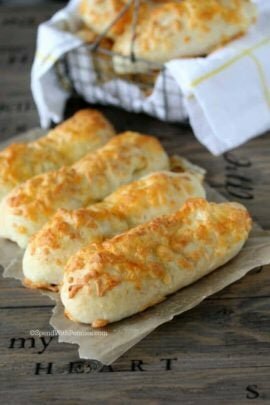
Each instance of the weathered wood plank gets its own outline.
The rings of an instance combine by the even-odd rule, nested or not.
[[[161,401],[199,401],[205,403],[211,399],[217,403],[224,401],[245,402],[250,391],[246,387],[257,385],[260,399],[270,399],[270,350],[269,338],[270,328],[269,297],[255,300],[210,300],[161,327],[129,351],[110,368],[106,368],[101,372],[97,372],[100,366],[96,362],[79,361],[75,345],[58,344],[55,337],[49,344],[50,337],[44,337],[47,347],[44,351],[44,345],[39,338],[34,338],[35,347],[30,347],[31,340],[25,340],[25,347],[20,347],[20,340],[14,341],[12,349],[12,338],[28,338],[30,329],[37,329],[48,332],[49,308],[24,308],[13,310],[2,310],[2,321],[5,325],[0,332],[1,365],[4,370],[0,378],[2,389],[6,402],[15,398],[13,391],[19,392],[25,402],[31,397],[31,401],[49,401],[57,397],[59,401],[90,400],[89,394],[94,401],[114,399],[116,402],[139,399]],[[72,388],[67,388],[72,381]],[[52,375],[47,375],[48,370]]]
[[[49,19],[54,12],[63,6],[63,2],[41,2],[37,5],[27,7],[23,6],[23,1],[17,2],[16,6],[10,6],[11,0],[8,6],[1,6],[0,19],[0,59],[1,81],[0,118],[0,139],[2,140],[38,125],[39,121],[37,112],[31,95],[30,86],[30,71],[34,56],[36,44],[36,31],[39,24],[45,20]]]
[[[154,374],[144,372],[122,373],[120,377],[118,373],[100,373],[94,379],[92,374],[61,374],[56,379],[55,375],[31,376],[16,378],[6,378],[2,380],[3,388],[2,393],[6,404],[18,404],[63,403],[72,405],[79,403],[87,404],[91,403],[130,404],[155,404],[182,403],[186,405],[198,404],[226,404],[235,405],[262,402],[269,403],[270,393],[270,368],[250,368],[242,369],[237,367],[232,369],[199,370],[186,372],[174,372],[170,371],[167,376],[162,370]]]
[[[142,361],[142,367],[152,372],[159,371],[162,367],[162,358],[174,358],[178,360],[172,361],[171,368],[175,371],[218,368],[246,367],[270,367],[270,344],[269,340],[270,328],[270,315],[269,311],[270,297],[254,299],[224,299],[216,300],[211,298],[192,310],[177,317],[172,321],[162,326],[130,350],[114,363],[113,368],[122,372],[127,371],[131,360],[138,359]],[[34,307],[13,309],[1,309],[1,317],[2,327],[0,333],[0,345],[1,355],[0,364],[6,365],[6,370],[12,371],[16,376],[26,372],[32,375],[36,362],[54,362],[56,368],[69,361],[79,361],[76,346],[62,343],[58,345],[56,337],[51,338],[45,335],[51,329],[49,322],[51,307],[38,308]],[[33,336],[35,347],[31,347],[31,330],[40,330],[43,338]],[[18,338],[26,339],[24,348],[20,347],[22,342]],[[12,338],[18,339],[12,343]]]

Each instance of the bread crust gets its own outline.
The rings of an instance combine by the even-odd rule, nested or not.
[[[59,210],[52,218],[31,240],[26,250],[23,260],[23,273],[37,288],[49,288],[62,282],[65,266],[69,258],[86,245],[95,242],[99,242],[112,237],[158,216],[175,212],[189,197],[205,197],[205,192],[200,180],[195,176],[187,172],[183,172],[179,174],[164,171],[151,174],[127,185],[122,186],[109,196],[102,202],[89,207],[76,210]]]
[[[138,60],[134,62],[128,58],[124,59],[117,55],[112,58],[115,71],[120,74],[133,73],[143,73],[149,70],[149,66],[139,59],[161,65],[172,59],[184,57],[194,57],[207,54],[246,32],[252,23],[256,22],[256,7],[250,0],[184,0],[182,1],[167,1],[154,4],[147,10],[143,10],[139,17],[133,49],[133,53]],[[125,56],[130,56],[130,46],[132,39],[132,26],[128,25],[121,36],[117,38],[113,47],[113,51]]]
[[[30,237],[38,231],[55,213],[59,208],[74,209],[81,208],[100,201],[120,186],[137,179],[153,171],[168,169],[169,165],[169,160],[167,155],[160,143],[156,138],[132,132],[127,132],[113,138],[104,146],[93,153],[88,154],[83,158],[71,166],[37,176],[20,185],[3,199],[0,212],[0,236],[13,240],[23,248],[27,246]]]
[[[75,321],[94,325],[96,320],[104,319],[108,322],[114,322],[136,313],[142,311],[172,293],[192,283],[221,266],[238,254],[246,240],[251,229],[251,219],[245,207],[236,203],[208,203],[205,199],[189,199],[180,210],[173,214],[157,218],[102,243],[92,244],[84,248],[70,259],[66,268],[63,284],[61,288],[61,298],[66,310]]]
[[[0,152],[0,200],[11,191],[14,187],[32,177],[52,170],[56,170],[63,166],[72,164],[86,154],[97,149],[103,145],[115,134],[112,126],[102,114],[96,110],[86,109],[78,112],[69,119],[58,125],[45,136],[33,142],[12,144]]]
[[[103,33],[117,17],[121,12],[128,2],[128,0],[82,0],[79,5],[78,11],[84,22],[87,27],[91,30],[98,34]],[[124,31],[127,25],[131,24],[132,18],[132,12],[128,8],[121,18],[120,17],[108,32],[107,36],[113,39],[121,35]]]

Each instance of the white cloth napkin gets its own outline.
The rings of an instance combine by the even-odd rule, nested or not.
[[[130,111],[138,112],[142,111],[169,121],[184,121],[188,116],[196,137],[215,155],[225,152],[270,129],[270,0],[256,0],[259,13],[258,23],[246,35],[204,58],[196,58],[172,60],[166,64],[166,74],[167,96],[165,101],[163,91],[164,85],[164,76],[160,75],[157,79],[153,93],[149,96],[144,95],[136,85],[127,83],[122,80],[113,80],[102,85],[97,82],[90,55],[82,46],[82,41],[75,35],[80,23],[76,10],[79,0],[73,0],[49,21],[40,25],[38,32],[37,50],[32,71],[32,92],[39,111],[42,127],[48,126],[51,120],[58,122],[62,119],[65,103],[70,94],[60,86],[53,64],[67,52],[69,56],[70,66],[74,88],[89,102],[98,102],[120,106]],[[83,71],[78,71],[78,64],[74,62],[79,61],[80,70],[83,65]],[[83,85],[77,78],[83,78]],[[166,106],[170,111],[166,115]]]

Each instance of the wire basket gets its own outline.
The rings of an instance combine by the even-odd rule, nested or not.
[[[85,43],[69,52],[56,62],[55,69],[58,80],[62,87],[73,95],[79,95],[88,102],[119,106],[131,112],[143,112],[163,120],[173,122],[186,121],[187,115],[183,103],[183,97],[180,88],[174,79],[169,73],[165,65],[150,62],[146,60],[137,58],[134,52],[134,46],[136,39],[136,30],[140,0],[130,0],[104,31],[96,37],[95,41],[89,44]],[[132,14],[132,31],[129,56],[125,56],[111,50],[106,41],[106,36],[108,32],[127,11],[132,4],[133,9]],[[115,72],[113,60],[116,56],[119,64],[125,65],[127,61],[135,66],[139,65],[142,73],[119,74]]]

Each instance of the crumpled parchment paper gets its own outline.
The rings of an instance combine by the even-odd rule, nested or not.
[[[108,365],[113,362],[129,349],[162,324],[169,321],[178,315],[196,306],[206,298],[245,276],[248,272],[257,267],[270,263],[270,233],[262,230],[255,223],[250,237],[240,254],[228,263],[202,279],[168,297],[165,301],[138,314],[113,324],[109,325],[101,330],[92,329],[89,325],[78,324],[71,321],[64,316],[64,310],[58,294],[45,291],[41,292],[57,302],[49,323],[59,332],[58,342],[77,343],[80,357],[86,359],[94,359]],[[4,269],[3,276],[23,280],[22,264],[23,251],[13,243],[0,238],[0,263]],[[217,192],[206,185],[208,200],[219,202],[226,200]]]

